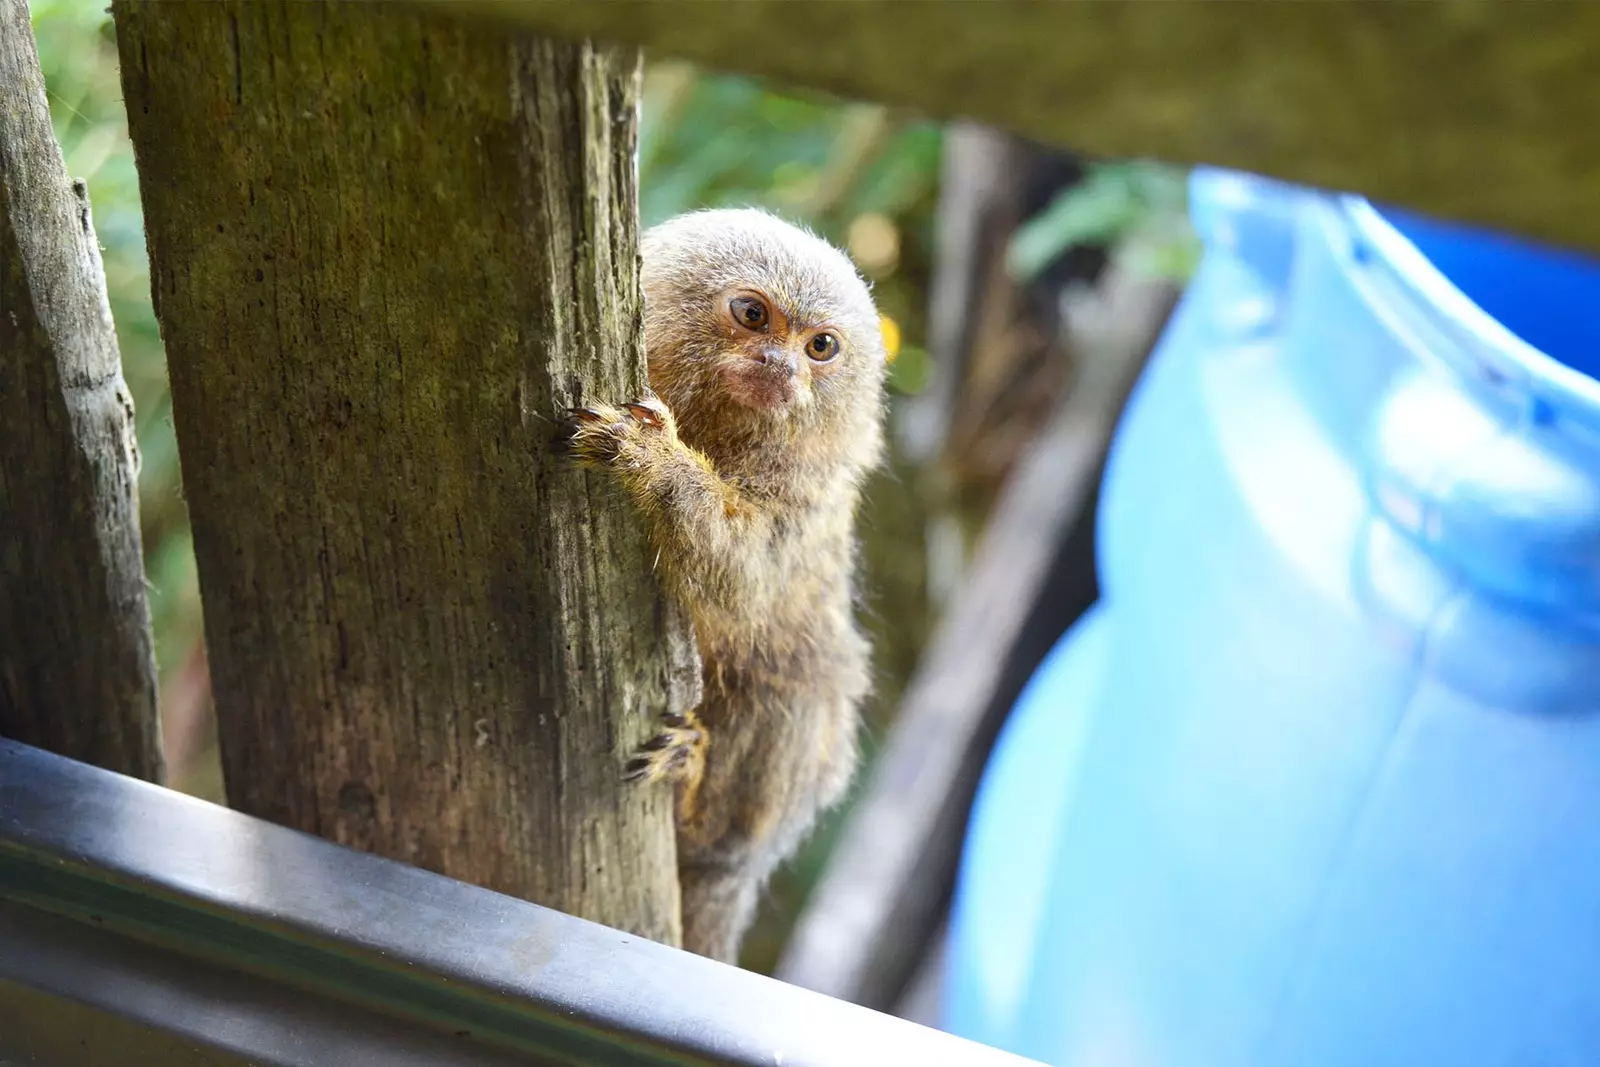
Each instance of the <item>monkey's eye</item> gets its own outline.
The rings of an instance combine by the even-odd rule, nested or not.
[[[826,333],[818,333],[807,344],[807,355],[814,361],[821,363],[827,363],[838,355],[840,348],[839,342],[834,335]]]
[[[757,297],[741,296],[733,299],[730,303],[730,310],[736,322],[748,329],[759,332],[765,331],[768,324],[768,313],[766,305]]]

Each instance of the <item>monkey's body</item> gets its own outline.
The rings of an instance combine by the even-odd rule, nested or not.
[[[616,408],[598,405],[575,412],[570,445],[579,457],[613,471],[645,515],[667,586],[692,617],[704,666],[704,700],[691,718],[671,720],[628,766],[634,778],[675,783],[685,948],[732,963],[763,886],[776,866],[793,853],[821,811],[841,798],[856,765],[857,708],[869,687],[868,644],[854,622],[855,514],[861,480],[880,458],[884,351],[878,321],[865,286],[841,252],[758,211],[722,211],[685,215],[650,231],[644,241],[645,337],[653,395]]]
[[[849,626],[828,633],[816,623],[821,614],[849,619],[848,599],[843,604],[810,604],[819,615],[803,616],[792,610],[775,611],[753,645],[719,647],[707,640],[703,645],[705,695],[697,716],[709,739],[699,781],[685,780],[678,784],[678,844],[685,945],[695,951],[731,962],[751,918],[759,890],[776,866],[795,851],[820,811],[835,803],[847,787],[856,763],[857,707],[868,686],[867,648]],[[701,640],[710,636],[705,627],[696,627]]]

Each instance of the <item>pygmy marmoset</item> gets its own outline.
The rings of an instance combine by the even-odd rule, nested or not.
[[[651,394],[614,407],[596,404],[569,412],[565,443],[577,458],[611,471],[644,514],[666,587],[691,617],[703,663],[704,698],[693,714],[668,717],[662,730],[627,765],[626,774],[646,783],[673,782],[686,949],[733,963],[762,889],[775,868],[797,848],[820,812],[841,798],[856,765],[857,708],[869,686],[868,646],[854,619],[856,552],[854,519],[861,483],[881,457],[886,353],[878,313],[864,281],[844,254],[823,240],[759,210],[741,209],[691,212],[651,228],[642,239],[644,334]]]

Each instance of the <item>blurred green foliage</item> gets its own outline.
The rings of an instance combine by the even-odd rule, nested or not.
[[[927,122],[897,122],[878,107],[773,94],[745,78],[703,74],[675,63],[653,68],[647,82],[641,141],[641,221],[647,226],[693,208],[744,204],[762,206],[800,220],[844,244],[849,221],[872,212],[914,224],[927,238],[932,218],[923,211],[935,189],[940,152],[939,127]],[[853,165],[835,188],[824,182],[840,174],[841,158]]]
[[[1198,262],[1200,246],[1187,215],[1187,169],[1138,161],[1091,164],[1082,183],[1064,190],[1013,234],[1008,249],[1008,268],[1021,281],[1030,281],[1073,246],[1089,244],[1110,246],[1130,268],[1160,277],[1186,281]]]

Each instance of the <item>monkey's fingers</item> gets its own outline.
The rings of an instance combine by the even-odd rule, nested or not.
[[[553,450],[559,454],[585,458],[592,449],[587,446],[592,440],[596,429],[602,430],[609,424],[602,422],[578,419],[569,416],[558,420],[551,439]]]
[[[568,418],[557,419],[555,430],[551,436],[551,446],[553,451],[559,455],[574,455],[574,441],[580,429],[580,424],[575,420]]]
[[[628,782],[651,783],[676,777],[676,772],[684,766],[687,757],[676,755],[673,750],[663,750],[630,759],[624,768],[623,780]]]
[[[606,466],[614,464],[631,436],[637,433],[636,424],[622,411],[602,403],[566,409],[559,421],[552,449],[559,454],[585,462]]]
[[[668,727],[652,737],[641,745],[636,755],[625,764],[623,780],[650,782],[666,779],[676,780],[689,774],[699,758],[705,736],[694,717],[673,714],[664,717]]]

